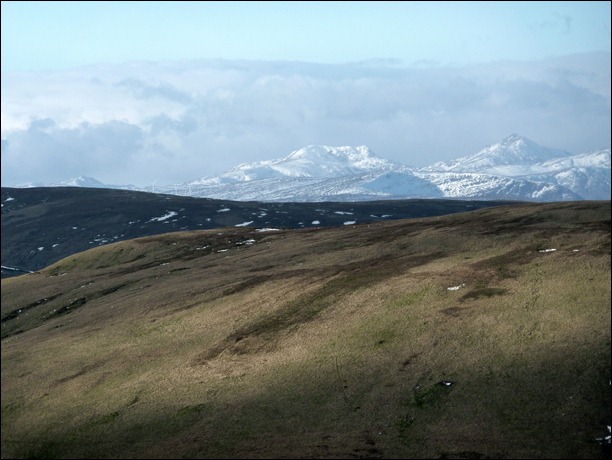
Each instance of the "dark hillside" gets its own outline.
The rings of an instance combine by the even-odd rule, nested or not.
[[[40,269],[69,255],[109,243],[167,232],[237,226],[293,228],[338,226],[353,221],[359,223],[395,219],[441,215],[508,203],[496,201],[415,200],[343,203],[281,203],[237,202],[110,189],[67,187],[45,188],[2,188],[2,241],[1,252],[2,277],[11,276]]]

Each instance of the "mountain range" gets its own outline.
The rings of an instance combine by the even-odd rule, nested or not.
[[[524,137],[514,134],[474,154],[443,162],[437,162],[422,168],[414,168],[379,157],[366,146],[351,147],[347,146],[339,147],[312,145],[299,149],[282,158],[241,164],[216,177],[206,177],[178,185],[147,187],[146,191],[161,193],[242,201],[294,202],[357,201],[421,198],[443,198],[481,200],[560,201],[581,200],[610,200],[611,155],[610,148],[575,155],[567,151],[543,147]],[[135,186],[106,185],[92,178],[80,177],[57,185],[117,188],[139,190]]]

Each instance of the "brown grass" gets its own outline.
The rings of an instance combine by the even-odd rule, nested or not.
[[[610,202],[580,202],[505,207],[452,216],[318,230],[257,233],[250,229],[225,229],[151,237],[110,245],[67,258],[39,273],[2,280],[2,457],[91,458],[604,458],[605,452],[595,439],[604,435],[610,418]],[[235,244],[251,238],[258,240],[253,244]]]

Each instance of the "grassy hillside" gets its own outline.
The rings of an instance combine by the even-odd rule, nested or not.
[[[442,217],[384,222],[335,228],[258,232],[248,228],[229,228],[166,234],[115,243],[71,256],[37,273],[2,280],[2,458],[605,458],[605,449],[597,439],[606,436],[611,414],[610,313],[610,201],[505,206]]]

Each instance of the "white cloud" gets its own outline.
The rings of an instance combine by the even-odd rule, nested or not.
[[[207,60],[152,63],[137,62],[114,66],[94,66],[50,73],[2,74],[2,184],[11,185],[27,182],[53,182],[85,174],[107,183],[159,184],[182,182],[223,172],[238,163],[280,157],[308,144],[346,145],[367,145],[381,156],[410,165],[420,166],[474,152],[516,131],[541,144],[577,153],[610,146],[610,53],[593,53],[527,63],[505,62],[459,68],[422,66],[410,68],[399,67],[394,60],[343,64]]]

